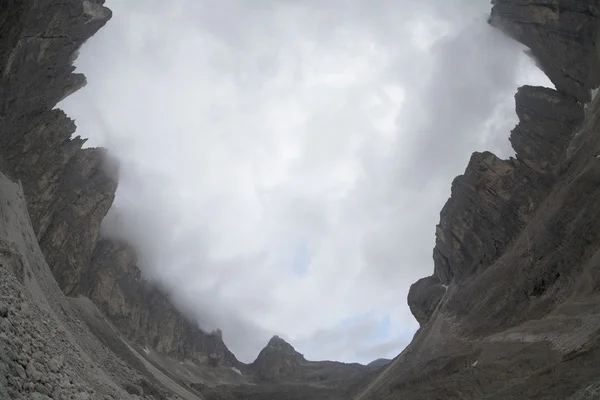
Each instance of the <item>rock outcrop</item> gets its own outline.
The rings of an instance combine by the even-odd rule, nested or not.
[[[487,267],[498,258],[527,223],[530,217],[537,209],[557,180],[557,168],[565,158],[568,145],[583,122],[584,114],[583,106],[571,98],[555,90],[541,87],[524,86],[520,88],[515,96],[516,106],[519,122],[510,135],[510,140],[516,153],[516,159],[502,160],[488,152],[473,154],[464,174],[456,178],[452,184],[451,197],[442,210],[439,224],[436,230],[436,244],[433,257],[436,277],[444,284],[448,284],[454,279],[460,281],[466,277]]]
[[[584,112],[583,107],[571,98],[564,94],[548,88],[525,86],[519,88],[515,96],[516,110],[520,123],[513,129],[509,138],[518,160],[528,167],[542,174],[558,173],[554,170],[565,158],[568,145],[573,140],[573,135],[582,124],[584,119]]]
[[[600,9],[600,3],[596,0],[585,1],[575,0],[492,0],[494,4],[490,18],[490,23],[530,48],[532,54],[539,66],[554,84],[559,92],[566,94],[581,102],[590,101],[590,89],[600,86],[600,77],[597,67],[599,61],[596,46],[596,41],[599,33],[596,18]]]
[[[519,123],[509,137],[517,156],[504,161],[489,153],[474,153],[464,173],[453,181],[451,197],[441,212],[434,251],[434,275],[412,285],[408,298],[410,307],[421,326],[410,345],[377,377],[361,390],[355,399],[495,399],[579,399],[597,396],[600,341],[600,162],[596,156],[600,153],[600,99],[589,103],[591,90],[597,87],[599,7],[597,1],[495,0],[490,23],[527,45],[540,67],[556,85],[556,89],[525,86],[519,89],[515,97]],[[448,286],[442,294],[441,284]]]
[[[62,111],[53,108],[62,99],[85,85],[85,76],[73,73],[73,56],[84,42],[101,28],[111,18],[111,12],[103,6],[104,1],[94,0],[64,2],[59,6],[52,0],[29,1],[4,1],[0,13],[6,20],[1,26],[0,78],[0,136],[1,156],[8,171],[23,184],[34,229],[41,247],[61,288],[68,294],[74,293],[83,269],[87,267],[103,219],[112,203],[117,185],[114,179],[107,174],[103,165],[105,151],[101,149],[81,149],[85,141],[79,137],[71,138],[76,126]]]
[[[238,362],[219,336],[205,333],[176,310],[164,293],[148,284],[142,276],[131,248],[124,244],[99,241],[100,226],[113,202],[117,186],[114,168],[108,162],[105,148],[82,148],[86,140],[73,136],[76,126],[60,109],[53,109],[59,101],[86,85],[85,76],[74,72],[73,62],[79,47],[111,18],[111,13],[102,0],[76,0],[57,3],[50,0],[17,0],[0,4],[0,89],[0,157],[3,169],[22,182],[33,227],[41,248],[56,280],[66,295],[88,295],[127,338],[177,359],[190,359],[203,364],[236,366]]]
[[[0,399],[50,399],[130,399],[125,387],[133,382],[144,384],[146,394],[154,393],[152,397],[140,396],[145,399],[165,400],[176,396],[168,396],[162,385],[149,383],[141,374],[122,361],[123,354],[116,355],[106,349],[69,307],[69,303],[55,281],[38,244],[30,221],[22,186],[12,181],[0,172],[0,219],[3,223],[0,228]]]
[[[437,307],[446,292],[446,288],[441,284],[436,275],[424,278],[422,278],[410,286],[408,297],[408,304],[412,313],[421,327],[425,325]]]

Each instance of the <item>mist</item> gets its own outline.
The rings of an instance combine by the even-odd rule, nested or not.
[[[502,157],[513,155],[507,137],[517,121],[513,97],[519,84],[551,85],[518,45],[486,24],[491,5],[483,0],[374,1],[370,0],[290,1],[112,0],[113,19],[83,47],[75,66],[89,78],[87,87],[63,101],[60,106],[77,122],[79,135],[90,138],[88,146],[106,146],[119,164],[119,190],[103,228],[103,235],[126,240],[138,250],[142,271],[173,295],[177,305],[209,332],[219,327],[228,346],[240,360],[251,363],[271,336],[278,334],[308,358],[367,363],[381,357],[394,357],[407,345],[418,326],[405,301],[411,283],[433,272],[432,251],[438,214],[449,196],[451,179],[463,172],[472,151],[490,150]]]

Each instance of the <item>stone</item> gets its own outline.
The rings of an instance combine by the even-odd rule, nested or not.
[[[446,292],[446,288],[441,285],[439,279],[435,276],[430,276],[432,277],[423,278],[411,285],[407,300],[410,309],[422,328],[426,324]]]
[[[76,394],[75,394],[73,398],[75,400],[88,400],[90,399],[90,395],[86,392],[80,392]]]
[[[51,372],[56,373],[60,372],[61,369],[63,364],[63,360],[62,356],[55,356],[50,359],[47,364],[48,368]]]
[[[4,318],[0,319],[0,330],[2,330],[2,332],[10,333],[12,330],[12,325],[9,320],[8,318]]]
[[[29,397],[32,400],[52,400],[48,396],[42,393],[36,391],[36,392],[31,393]]]
[[[557,90],[583,103],[590,100],[590,90],[600,85],[596,64],[596,37],[597,19],[592,10],[598,5],[596,0],[585,2],[574,0],[556,2],[552,0],[546,0],[539,2],[524,2],[520,0],[495,0],[489,22],[492,26],[496,27],[527,46],[538,65],[556,86]]]
[[[21,390],[22,388],[23,383],[22,380],[16,377],[12,376],[11,375],[8,379],[9,384],[17,390]]]
[[[42,376],[42,372],[39,371],[34,364],[34,362],[30,362],[27,366],[26,371],[27,375],[32,381],[36,382],[40,381],[40,380]]]
[[[34,390],[38,392],[47,396],[50,395],[51,391],[49,391],[47,387],[44,385],[40,383],[36,383],[34,386]]]
[[[20,378],[23,379],[27,379],[27,374],[24,368],[20,365],[19,364],[15,364],[14,367],[15,371]]]
[[[9,388],[8,391],[9,397],[10,395],[9,399],[14,400],[19,400],[24,399],[20,392],[12,388]]]

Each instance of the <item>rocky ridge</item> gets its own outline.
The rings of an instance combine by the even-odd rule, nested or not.
[[[75,72],[72,64],[80,46],[111,18],[111,11],[103,6],[104,0],[70,0],[57,4],[50,0],[16,0],[0,5],[0,89],[0,157],[5,171],[23,185],[32,224],[41,249],[61,289],[69,296],[89,295],[112,322],[116,324],[125,336],[143,346],[150,346],[169,356],[182,360],[186,358],[212,365],[223,363],[234,367],[239,363],[225,345],[220,336],[206,333],[173,306],[166,295],[146,281],[134,261],[135,257],[131,248],[121,243],[110,243],[99,238],[102,222],[113,202],[117,186],[117,171],[106,162],[106,150],[101,148],[81,148],[86,141],[78,136],[71,138],[75,131],[75,122],[54,106],[61,100],[86,85],[85,76]],[[105,272],[101,277],[98,273],[99,269]]]
[[[451,197],[441,211],[433,254],[435,275],[416,282],[409,291],[408,304],[421,327],[410,344],[387,368],[356,394],[355,399],[498,399],[569,399],[599,398],[597,370],[600,366],[600,272],[598,261],[600,249],[600,193],[597,186],[600,181],[600,142],[598,138],[600,101],[590,95],[598,85],[598,59],[599,3],[595,1],[494,0],[490,23],[528,46],[531,54],[556,86],[556,90],[529,86],[520,87],[515,97],[518,122],[509,139],[517,155],[505,161],[488,152],[474,153],[464,173],[453,181]]]
[[[0,399],[98,399],[158,399],[177,398],[159,384],[151,383],[143,373],[134,370],[119,357],[100,343],[71,309],[68,301],[61,292],[52,275],[38,244],[27,213],[27,208],[22,188],[0,173],[0,219],[4,222],[0,228]]]

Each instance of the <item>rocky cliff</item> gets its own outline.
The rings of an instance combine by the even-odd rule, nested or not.
[[[10,0],[1,2],[0,8],[0,159],[3,170],[22,183],[32,224],[39,244],[57,282],[66,295],[89,295],[111,321],[130,339],[177,359],[189,359],[208,365],[237,365],[237,361],[224,344],[220,336],[205,333],[176,309],[162,292],[145,281],[137,265],[133,250],[127,245],[99,240],[100,226],[113,201],[117,187],[116,172],[106,161],[106,150],[99,148],[82,148],[86,140],[73,136],[76,124],[60,110],[54,108],[59,101],[83,87],[87,81],[82,74],[74,73],[73,62],[80,46],[110,19],[111,13],[102,0],[72,0],[57,2],[50,0]]]
[[[163,354],[178,360],[189,360],[202,365],[240,367],[240,363],[225,345],[219,333],[204,333],[173,306],[169,299],[162,291],[145,280],[136,263],[137,259],[135,252],[129,245],[109,240],[101,240],[96,244],[90,266],[81,284],[81,293],[90,298],[98,307],[125,336],[144,346],[150,347]]]
[[[573,97],[580,102],[590,101],[590,89],[600,85],[600,77],[597,67],[599,59],[596,44],[598,35],[597,18],[599,6],[597,1],[565,0],[492,0],[493,7],[490,19],[490,23],[530,48],[532,54],[539,66],[555,85],[558,91]]]
[[[409,291],[408,304],[421,327],[408,347],[376,378],[356,395],[357,399],[568,399],[600,398],[597,372],[600,367],[600,204],[600,139],[599,98],[591,101],[591,90],[598,87],[598,1],[566,1],[495,0],[489,22],[528,46],[539,66],[556,85],[556,89],[525,86],[519,89],[515,97],[518,124],[511,133],[510,140],[516,155],[507,161],[486,152],[473,154],[464,174],[454,179],[450,198],[441,212],[433,254],[435,275],[416,282]]]
[[[0,37],[11,39],[2,41],[0,52],[0,133],[1,154],[7,168],[24,186],[32,222],[40,244],[58,282],[66,293],[74,293],[83,268],[87,266],[98,234],[101,222],[112,203],[117,185],[105,172],[102,165],[105,151],[101,149],[81,149],[85,141],[79,137],[71,138],[76,125],[61,111],[54,108],[58,101],[84,86],[86,82],[84,75],[74,73],[73,58],[81,44],[105,24],[111,16],[110,11],[102,6],[103,1],[64,2],[58,7],[52,0],[36,1],[21,0],[4,2],[0,11],[5,20],[1,27]]]

